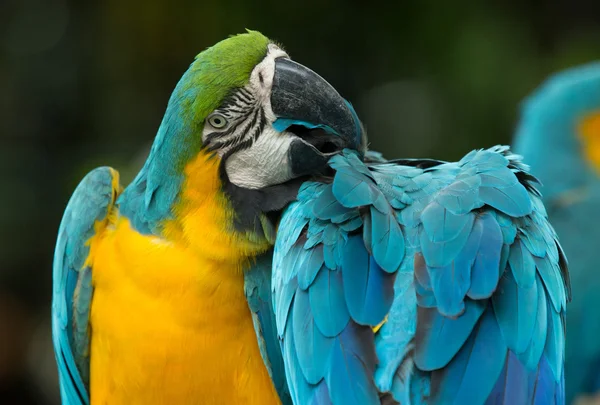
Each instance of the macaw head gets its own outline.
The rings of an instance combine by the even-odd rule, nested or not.
[[[153,197],[158,207],[169,205],[185,177],[179,175],[199,156],[217,166],[220,186],[235,212],[235,225],[238,230],[266,234],[265,223],[275,221],[271,216],[295,198],[297,190],[302,181],[325,172],[329,158],[346,147],[363,152],[366,141],[362,126],[351,105],[324,79],[308,68],[292,60],[282,48],[258,32],[250,31],[222,41],[200,53],[176,86],[146,165],[147,183],[161,183],[160,187],[154,186]]]
[[[226,39],[200,54],[186,74],[196,94],[193,108],[197,114],[194,120],[202,126],[201,136],[202,147],[218,156],[222,162],[224,176],[234,185],[248,189],[259,189],[283,183],[300,176],[315,174],[323,170],[330,156],[346,147],[357,149],[362,147],[363,138],[360,123],[352,108],[327,81],[308,68],[290,59],[286,52],[258,32],[251,32]]]
[[[543,184],[542,192],[545,198],[554,199],[566,193],[571,194],[586,186],[590,180],[597,182],[597,177],[600,173],[600,61],[567,70],[554,75],[525,100],[520,123],[516,133],[514,145],[515,151],[525,157],[525,162],[529,164],[532,172]]]

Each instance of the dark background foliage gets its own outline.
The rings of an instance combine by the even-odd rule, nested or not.
[[[253,28],[282,43],[293,58],[320,73],[354,104],[365,123],[374,149],[382,150],[387,157],[430,157],[455,160],[471,149],[510,142],[521,100],[553,71],[600,58],[600,3],[594,0],[401,1],[298,0],[289,2],[232,0],[122,1],[0,0],[0,396],[2,403],[57,404],[58,396],[49,328],[52,253],[59,221],[70,194],[85,173],[98,165],[110,165],[121,171],[124,183],[129,181],[141,165],[161,119],[168,98],[176,82],[198,52],[229,35]]]

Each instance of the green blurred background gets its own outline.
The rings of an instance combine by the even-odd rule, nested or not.
[[[234,1],[119,1],[0,0],[0,403],[5,404],[59,404],[49,325],[51,282],[51,263],[55,234],[66,202],[79,180],[96,165],[110,165],[121,171],[124,183],[130,181],[142,163],[174,85],[198,52],[231,34],[254,28],[283,44],[293,58],[320,73],[355,105],[369,132],[373,148],[383,151],[387,157],[431,157],[455,160],[473,148],[509,143],[518,115],[519,102],[551,72],[600,57],[600,4],[597,0],[455,1],[432,0],[390,2],[329,0],[284,2]]]

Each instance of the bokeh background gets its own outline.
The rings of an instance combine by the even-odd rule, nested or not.
[[[455,160],[471,149],[510,142],[521,100],[553,71],[600,58],[600,4],[597,0],[389,1],[300,0],[285,2],[194,0],[162,1],[128,1],[0,0],[0,403],[5,404],[59,404],[50,333],[51,263],[56,230],[69,196],[84,174],[98,165],[110,165],[121,171],[124,182],[130,181],[143,162],[175,83],[198,52],[231,34],[254,28],[283,44],[293,58],[319,72],[355,105],[367,128],[373,147],[389,157],[431,157]]]

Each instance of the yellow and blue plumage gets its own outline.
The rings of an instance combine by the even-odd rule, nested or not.
[[[353,108],[322,77],[289,59],[287,53],[257,32],[228,38],[200,54],[176,86],[147,161],[135,180],[122,192],[116,171],[99,167],[84,178],[68,204],[59,231],[54,261],[53,334],[63,402],[70,404],[230,403],[303,405],[495,403],[527,404],[564,403],[564,319],[568,290],[567,265],[527,167],[505,147],[471,152],[456,164],[428,159],[386,161],[378,154],[365,151],[366,137]]]
[[[328,157],[318,149],[328,142],[353,146],[359,139],[351,130],[359,128],[351,108],[327,82],[303,66],[291,61],[284,51],[256,31],[227,39],[201,53],[179,82],[171,98],[148,159],[135,180],[122,192],[116,170],[101,167],[88,174],[73,194],[61,223],[55,252],[53,302],[53,333],[63,404],[272,404],[289,403],[280,349],[275,333],[270,294],[270,250],[274,240],[277,212],[294,199],[302,179],[324,167]],[[288,128],[293,124],[306,126],[304,131]],[[349,133],[348,140],[338,134]]]

